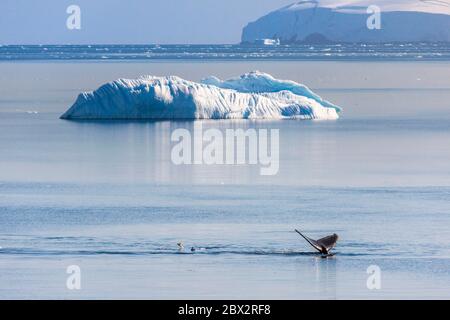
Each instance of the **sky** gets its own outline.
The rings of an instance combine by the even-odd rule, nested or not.
[[[38,0],[0,0],[0,44],[90,44],[94,43],[103,44],[169,44],[182,44],[236,43],[240,42],[241,30],[248,22],[253,21],[269,12],[294,2],[296,0],[126,0]],[[79,5],[81,12],[81,30],[71,30],[66,27],[66,21],[69,16],[66,11],[70,5]]]
[[[224,44],[240,42],[242,28],[248,23],[270,12],[301,0],[104,0],[0,0],[0,44],[196,44]],[[450,0],[318,0],[325,5],[361,5],[376,4],[386,8],[398,6],[410,8],[427,5],[437,10],[450,10]],[[66,11],[70,5],[79,5],[81,16],[81,29],[69,30],[66,25],[69,15]]]

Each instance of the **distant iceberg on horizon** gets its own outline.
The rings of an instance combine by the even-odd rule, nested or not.
[[[280,40],[281,44],[296,44],[363,43],[412,42],[450,42],[450,1],[446,0],[303,0],[271,12],[244,27],[241,39],[241,43],[254,43],[258,39],[266,38]],[[374,13],[373,8],[380,9],[380,29],[370,29],[367,25],[368,18]]]
[[[60,118],[65,119],[94,120],[121,119],[178,120],[185,119],[304,119],[329,120],[338,119],[341,108],[323,99],[304,85],[288,80],[279,80],[266,73],[255,71],[241,76],[223,81],[215,77],[206,78],[199,83],[172,76],[164,77],[146,76],[136,79],[120,79],[103,85],[95,91],[82,93],[78,97],[75,102]]]

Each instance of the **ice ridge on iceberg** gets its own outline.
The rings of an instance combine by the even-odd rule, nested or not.
[[[216,86],[221,88],[234,90],[245,93],[265,93],[287,91],[299,96],[303,96],[314,100],[319,103],[324,107],[333,108],[340,112],[340,107],[337,106],[323,99],[312,91],[306,86],[290,80],[279,80],[268,74],[256,71],[247,73],[237,78],[233,78],[223,81],[213,76],[202,80],[202,83]]]
[[[75,102],[60,118],[65,119],[152,119],[159,120],[182,119],[308,119],[329,120],[339,118],[340,108],[324,100],[305,86],[294,81],[278,80],[268,74],[257,72],[250,72],[239,77],[223,81],[214,77],[205,78],[201,83],[190,81],[174,76],[163,77],[147,76],[136,79],[120,79],[103,85],[95,91],[82,93],[78,97]]]

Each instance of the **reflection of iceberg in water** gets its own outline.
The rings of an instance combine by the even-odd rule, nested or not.
[[[153,119],[157,120],[168,119],[316,119],[320,120],[337,119],[340,108],[324,100],[306,87],[293,81],[278,80],[267,74],[256,72],[252,72],[235,79],[223,81],[213,77],[204,80],[200,83],[185,80],[175,76],[167,77],[159,77],[147,76],[132,80],[121,79],[105,84],[95,91],[80,94],[76,101],[68,111],[62,115],[62,119]]]

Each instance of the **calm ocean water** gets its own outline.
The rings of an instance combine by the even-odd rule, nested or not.
[[[150,62],[1,62],[0,68],[0,298],[420,298],[450,298],[450,105],[450,63],[446,61],[365,62],[361,61],[218,61],[200,62],[182,60]],[[304,83],[327,99],[344,107],[342,118],[336,121],[204,121],[204,128],[280,129],[280,170],[276,176],[261,176],[257,165],[225,166],[175,166],[170,160],[170,133],[177,128],[193,129],[193,122],[73,122],[58,119],[81,91],[94,89],[102,83],[121,77],[134,77],[144,74],[167,75],[172,73],[194,81],[211,74],[221,77],[235,76],[255,69]],[[335,232],[341,236],[334,258],[321,259],[292,231],[298,227],[313,238]],[[82,270],[82,289],[74,292],[66,288],[66,267],[77,264]],[[382,272],[382,289],[367,290],[367,267],[378,264]],[[182,240],[187,248],[180,253],[176,244]]]
[[[0,61],[37,60],[119,60],[125,61],[134,60],[259,60],[369,60],[418,60],[450,60],[450,43],[405,43],[361,44],[352,43],[332,44],[266,46],[244,45],[6,45],[0,46]]]

